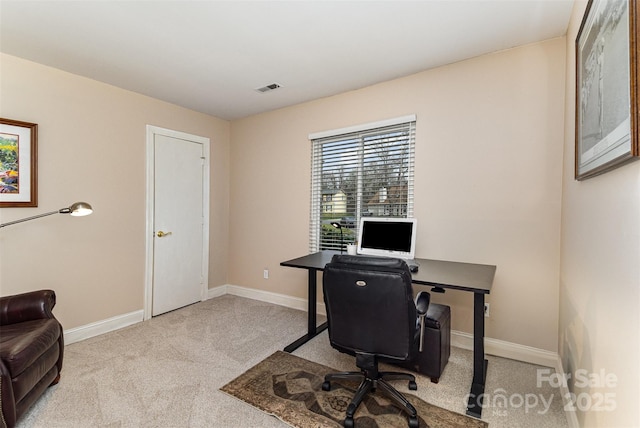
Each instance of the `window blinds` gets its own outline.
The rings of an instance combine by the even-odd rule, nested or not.
[[[326,249],[338,250],[357,239],[357,230],[361,216],[390,217],[413,217],[415,137],[415,117],[414,120],[341,134],[312,139],[312,160],[310,242],[310,252]],[[343,226],[342,230],[332,227],[331,222],[338,222]]]

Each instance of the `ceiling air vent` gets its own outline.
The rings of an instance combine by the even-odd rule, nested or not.
[[[276,83],[272,83],[263,87],[257,88],[256,91],[263,93],[271,91],[277,89],[281,87],[280,85]]]

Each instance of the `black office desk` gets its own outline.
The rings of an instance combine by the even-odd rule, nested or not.
[[[484,295],[490,293],[497,266],[425,259],[416,259],[420,266],[418,272],[412,274],[412,282],[419,285],[460,290],[474,293],[474,345],[473,353],[474,369],[467,410],[467,414],[480,418],[482,410],[481,399],[484,392],[488,361],[484,357]],[[308,269],[308,333],[284,348],[285,352],[291,352],[317,335],[327,328],[327,323],[316,326],[317,272],[323,270],[325,266],[338,251],[322,251],[280,263],[281,266]]]

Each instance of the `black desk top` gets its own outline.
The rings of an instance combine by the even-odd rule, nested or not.
[[[495,265],[489,265],[415,258],[419,266],[418,272],[412,273],[412,282],[420,285],[433,286],[485,294],[489,294],[492,286],[496,269]],[[323,270],[325,265],[330,262],[334,254],[339,254],[339,251],[322,251],[279,263],[283,266],[308,269]]]

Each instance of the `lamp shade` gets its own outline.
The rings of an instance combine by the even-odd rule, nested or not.
[[[91,214],[93,211],[91,205],[85,202],[76,202],[69,207],[71,216],[85,216]]]

